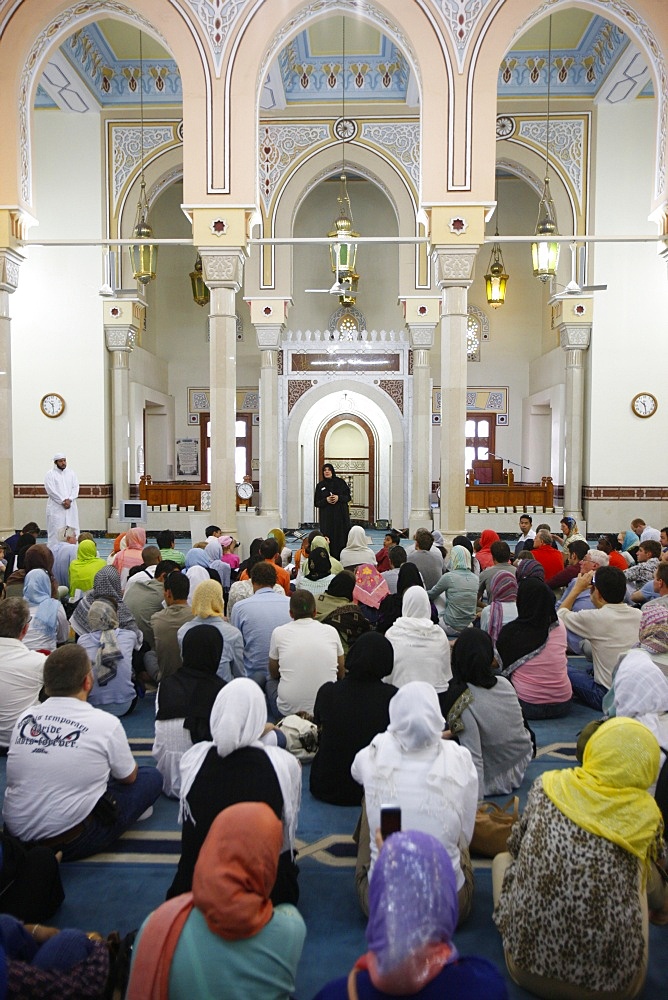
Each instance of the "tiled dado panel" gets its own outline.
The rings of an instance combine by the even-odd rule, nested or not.
[[[80,484],[78,499],[103,499],[112,497],[112,484]],[[14,497],[18,499],[41,498],[46,497],[46,493],[43,485],[39,484],[14,484]]]
[[[632,487],[584,486],[583,491],[583,500],[615,500],[620,501],[635,500],[668,501],[668,486],[660,487]]]

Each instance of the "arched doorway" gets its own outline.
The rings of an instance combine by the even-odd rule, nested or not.
[[[339,476],[347,482],[350,488],[352,500],[350,507],[351,520],[373,524],[375,520],[375,442],[372,430],[368,423],[357,415],[349,412],[343,412],[328,420],[321,429],[317,441],[318,466],[320,470],[325,462],[331,462]]]

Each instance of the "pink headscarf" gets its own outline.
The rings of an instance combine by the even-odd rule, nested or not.
[[[144,528],[136,527],[128,530],[125,536],[126,544],[126,548],[120,550],[113,558],[112,564],[117,570],[121,574],[124,569],[128,570],[134,566],[143,564],[142,551],[146,544],[146,533]]]
[[[488,631],[494,645],[503,625],[503,603],[516,603],[517,599],[518,586],[516,576],[511,572],[503,570],[495,574],[489,582],[490,612]]]
[[[376,567],[369,564],[364,564],[357,567],[355,574],[356,583],[353,592],[353,602],[377,609],[384,597],[389,594],[389,588],[385,579],[381,576]]]

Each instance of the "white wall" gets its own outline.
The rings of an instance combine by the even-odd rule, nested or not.
[[[56,451],[65,451],[82,484],[102,484],[110,482],[110,441],[107,429],[109,380],[107,353],[104,344],[101,301],[98,294],[102,279],[102,254],[98,248],[30,248],[21,270],[18,290],[11,298],[13,374],[14,483],[33,484],[42,482]],[[33,178],[39,227],[30,230],[30,238],[92,238],[101,236],[100,194],[103,184],[99,118],[94,115],[68,115],[52,109],[34,114]],[[65,398],[66,408],[62,417],[50,420],[39,411],[40,397],[53,390]],[[82,524],[101,528],[104,522],[104,504],[97,501],[81,501],[79,507]],[[15,519],[23,524],[26,501],[16,502]],[[41,512],[40,525],[44,520],[44,501],[35,502]]]
[[[392,243],[391,238],[398,233],[397,219],[390,203],[377,186],[367,180],[348,180],[348,189],[354,217],[354,230],[363,235],[388,235],[387,244],[360,244],[357,256],[357,270],[360,276],[357,306],[365,316],[368,330],[398,330],[404,327],[402,309],[398,304],[399,258],[397,244]],[[293,330],[326,330],[331,313],[339,306],[338,297],[325,294],[305,294],[305,288],[329,289],[333,281],[328,247],[324,245],[296,245],[293,252],[294,303],[287,320]],[[320,184],[306,198],[296,216],[294,236],[326,236],[332,229],[338,211],[337,198],[339,183],[333,181]]]
[[[611,243],[596,246],[593,281],[608,284],[608,291],[595,293],[594,320],[590,358],[588,450],[585,483],[594,486],[628,485],[650,486],[666,484],[666,462],[655,459],[665,451],[668,404],[664,387],[668,353],[668,288],[665,263],[657,256],[655,244],[620,245]],[[614,107],[600,107],[597,114],[595,175],[596,201],[594,227],[597,234],[656,234],[656,226],[647,220],[653,183],[656,101],[650,100],[636,101]],[[645,421],[633,415],[630,404],[633,395],[648,390],[660,399],[657,415]],[[611,463],[611,455],[617,454],[623,448],[623,461]]]

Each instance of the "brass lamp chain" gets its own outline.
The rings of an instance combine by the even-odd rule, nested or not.
[[[550,14],[548,22],[548,51],[547,74],[547,102],[546,125],[545,173],[546,180],[549,176],[549,154],[551,121],[550,109],[551,89],[551,66],[552,44],[552,15]]]

